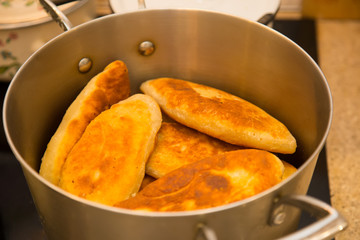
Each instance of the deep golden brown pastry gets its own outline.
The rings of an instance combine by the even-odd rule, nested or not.
[[[65,190],[71,193],[89,200],[109,205],[113,205],[117,202],[124,200],[137,193],[143,180],[145,172],[145,164],[154,146],[156,134],[160,127],[162,119],[160,109],[156,102],[149,96],[142,94],[136,94],[114,105],[108,110],[104,111],[89,124],[84,133],[69,154],[62,170],[59,186]]]
[[[240,147],[219,140],[175,122],[171,123],[163,122],[161,127],[157,135],[154,149],[146,165],[146,173],[156,178],[160,178],[171,171],[176,169],[186,164],[194,162],[223,152],[240,149]]]
[[[189,164],[171,172],[163,177],[156,180],[148,185],[134,197],[114,205],[121,208],[151,211],[180,211],[193,210],[213,207],[222,205],[244,199],[255,195],[273,186],[281,181],[284,169],[282,162],[273,154],[262,150],[248,149],[227,152]]]
[[[114,61],[107,66],[103,71],[91,79],[67,110],[58,128],[48,144],[41,163],[40,171],[40,175],[52,183],[57,185],[59,181],[61,169],[68,154],[75,144],[80,138],[88,124],[99,114],[113,104],[128,97],[130,93],[130,87],[127,66],[121,61]]]
[[[151,80],[144,82],[140,87],[143,92],[153,97],[158,103],[165,113],[178,122],[204,133],[232,144],[282,153],[293,153],[296,149],[296,141],[287,128],[280,122],[258,107],[240,98],[222,91],[206,86],[197,84],[187,81],[169,78],[158,78],[160,79]]]

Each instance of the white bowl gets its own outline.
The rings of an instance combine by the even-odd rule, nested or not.
[[[280,0],[144,0],[147,9],[194,9],[199,9],[222,12],[228,14],[237,16],[253,21],[257,21],[267,15],[267,19],[275,16],[280,6]],[[119,13],[123,12],[132,11],[139,9],[137,0],[109,0],[111,8],[115,13]]]

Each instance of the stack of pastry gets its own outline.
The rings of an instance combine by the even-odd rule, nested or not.
[[[115,61],[92,79],[69,108],[56,132],[50,141],[43,158],[40,173],[45,178],[69,192],[86,199],[116,207],[152,211],[178,211],[193,210],[218,206],[253,196],[277,184],[296,170],[293,166],[279,159],[274,153],[291,154],[296,151],[296,141],[287,128],[280,122],[258,107],[238,97],[217,89],[187,81],[169,78],[160,78],[144,82],[140,88],[144,94],[129,95],[129,81],[125,64],[120,61]],[[108,99],[102,96],[113,96],[105,91],[116,92],[116,97]]]

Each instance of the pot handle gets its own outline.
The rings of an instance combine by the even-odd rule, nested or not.
[[[279,225],[285,220],[285,216],[283,211],[284,205],[290,205],[298,208],[302,210],[307,212],[319,220],[307,226],[302,229],[281,238],[278,240],[289,240],[306,239],[311,240],[326,239],[330,239],[340,232],[344,230],[347,226],[347,222],[340,213],[329,205],[315,198],[309,196],[303,195],[291,195],[289,196],[283,197],[277,201],[274,207],[272,217],[271,215],[270,225]]]
[[[269,13],[265,14],[256,21],[262,24],[267,25],[274,20],[275,16],[276,15],[272,13]]]
[[[64,13],[57,8],[57,7],[52,1],[48,0],[39,0],[44,9],[53,20],[58,23],[61,28],[65,31],[67,31],[71,29],[72,28],[72,24],[71,23]]]
[[[302,229],[283,237],[282,237],[277,240],[304,240],[302,239],[313,240],[330,239],[347,227],[347,221],[333,208],[329,205],[312,197],[304,195],[291,195],[276,200],[269,223],[271,226],[280,225],[286,220],[286,214],[284,210],[284,205],[290,205],[307,212],[319,220]],[[202,223],[200,223],[197,228],[196,240],[218,240],[214,230]]]

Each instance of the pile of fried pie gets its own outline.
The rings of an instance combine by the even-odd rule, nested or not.
[[[223,91],[187,80],[163,77],[142,82],[140,89],[142,93],[130,94],[130,81],[126,64],[119,59],[108,64],[104,70],[92,78],[82,90],[66,111],[58,128],[51,138],[43,155],[39,173],[42,177],[70,193],[85,199],[111,206],[128,209],[150,211],[185,211],[216,207],[253,196],[281,182],[297,170],[293,165],[278,158],[279,154],[293,154],[296,150],[296,140],[285,125],[257,106],[239,97]]]

